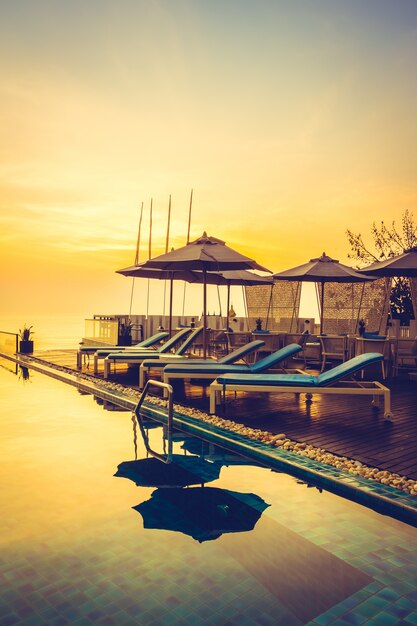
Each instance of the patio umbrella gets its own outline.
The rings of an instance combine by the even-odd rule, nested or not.
[[[417,245],[407,250],[403,253],[380,262],[376,262],[367,267],[358,270],[369,275],[385,277],[417,277]]]
[[[207,272],[219,272],[231,270],[253,269],[268,272],[270,271],[253,260],[226,246],[224,241],[214,237],[210,237],[204,232],[200,238],[178,249],[151,259],[144,263],[144,267],[173,271],[184,270],[201,271],[203,275],[203,334],[204,358],[206,358],[207,350],[206,318],[207,312]]]
[[[217,539],[224,533],[241,532],[252,530],[265,509],[269,506],[263,499],[253,493],[242,493],[211,487],[192,487],[186,488],[158,489],[152,493],[151,499],[133,507],[141,514],[145,529],[162,529],[180,532],[189,535],[200,542]]]
[[[143,267],[148,262],[141,262],[141,263],[116,271],[116,273],[136,278],[144,278],[170,281],[170,293],[169,316],[169,332],[171,335],[172,327],[172,314],[173,292],[173,280],[180,280],[191,283],[197,282],[201,282],[201,277],[188,269],[168,270],[157,268]]]
[[[151,487],[182,487],[210,482],[219,478],[221,463],[207,461],[197,456],[189,456],[173,454],[171,458],[171,464],[164,463],[157,459],[152,457],[131,461],[122,462],[118,467],[117,471],[114,476],[130,479],[138,486]]]
[[[229,270],[231,271],[215,272],[208,272],[206,276],[207,284],[223,285],[227,285],[227,296],[226,319],[226,329],[228,325],[228,314],[230,307],[230,288],[234,285],[242,286],[261,285],[273,285],[273,280],[272,275],[266,276],[262,276],[254,273],[248,270]],[[200,277],[201,272],[193,272]],[[202,275],[198,282],[203,282]]]
[[[391,278],[395,277],[402,278],[409,278],[409,283],[412,303],[414,311],[414,316],[417,317],[417,289],[416,285],[417,271],[417,245],[406,250],[401,254],[394,256],[380,262],[374,263],[367,267],[361,269],[360,271],[375,277],[384,277]]]
[[[374,278],[358,271],[351,267],[342,264],[323,253],[321,257],[312,259],[307,263],[285,271],[277,273],[273,275],[274,280],[293,280],[305,282],[314,282],[321,285],[320,296],[320,332],[323,332],[324,289],[327,282],[338,282],[347,283],[366,282],[374,280]]]

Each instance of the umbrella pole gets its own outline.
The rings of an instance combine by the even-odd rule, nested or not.
[[[324,293],[325,283],[324,281],[320,284],[322,285],[321,292],[321,297],[320,316],[320,332],[322,335],[323,331],[323,321],[324,301]]]
[[[206,326],[207,294],[206,271],[204,268],[203,273],[203,358],[206,359],[207,355],[207,339]]]
[[[169,337],[171,337],[172,331],[172,318],[173,298],[173,276],[171,273],[170,284],[170,294],[169,315]]]
[[[225,327],[227,332],[229,329],[229,320],[230,300],[230,284],[228,281],[227,286],[227,299],[226,318],[226,325]]]

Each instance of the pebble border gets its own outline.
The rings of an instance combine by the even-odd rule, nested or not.
[[[174,403],[174,410],[185,415],[237,434],[244,437],[276,448],[280,448],[351,474],[389,486],[413,496],[417,496],[417,481],[388,471],[366,465],[356,460],[336,455],[321,448],[289,439],[284,433],[276,434],[259,429],[255,429],[234,421],[205,413],[199,410]],[[74,375],[75,372],[79,378],[87,380],[105,389],[119,392],[139,400],[141,392],[125,385],[96,378],[92,375],[46,361],[37,357],[29,357],[25,355],[28,362],[32,360],[48,366],[59,371]],[[149,395],[147,399],[148,403],[164,408],[167,406],[167,401],[158,397]]]

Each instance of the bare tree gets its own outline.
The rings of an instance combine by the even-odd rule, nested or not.
[[[346,232],[351,249],[348,257],[354,259],[359,263],[358,268],[368,264],[386,259],[402,253],[406,250],[417,245],[417,225],[414,220],[414,216],[409,210],[405,210],[401,220],[401,230],[398,230],[394,220],[389,228],[382,220],[378,226],[376,222],[372,223],[371,234],[373,238],[373,246],[371,247],[364,242],[361,234],[354,234],[349,228]]]
[[[374,243],[369,247],[364,241],[361,234],[354,234],[349,228],[346,232],[351,250],[348,256],[358,262],[358,267],[362,267],[397,255],[417,245],[417,225],[412,214],[409,210],[405,210],[401,219],[401,228],[398,229],[394,220],[389,227],[382,221],[378,224],[374,221],[370,232]],[[409,284],[408,280],[404,278],[395,278],[393,286],[390,301],[392,317],[401,320],[401,324],[408,324],[409,320],[414,317]]]

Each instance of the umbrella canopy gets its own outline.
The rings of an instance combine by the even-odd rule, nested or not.
[[[273,285],[273,278],[271,274],[267,276],[262,276],[248,270],[228,270],[230,271],[218,272],[208,272],[206,276],[207,284],[226,285],[227,289],[226,323],[226,329],[228,326],[228,313],[230,309],[230,287],[234,285],[242,286],[265,285]],[[192,272],[199,276],[199,282],[203,281],[202,272]]]
[[[203,275],[203,330],[204,358],[206,358],[207,350],[206,317],[207,305],[206,296],[207,272],[220,272],[230,270],[252,269],[269,272],[269,270],[260,265],[255,261],[226,246],[224,241],[203,233],[201,237],[185,246],[154,258],[144,263],[144,267],[175,271],[182,270],[201,271]]]
[[[337,260],[331,258],[323,252],[322,256],[317,258],[312,259],[307,263],[285,271],[277,273],[273,275],[274,280],[293,280],[305,282],[315,282],[321,284],[320,330],[323,333],[323,316],[324,294],[324,286],[326,282],[336,282],[351,283],[372,281],[374,278],[358,271],[351,267],[342,264]]]
[[[171,458],[171,464],[166,464],[153,457],[138,460],[122,462],[118,467],[115,476],[130,479],[138,486],[151,487],[182,487],[210,482],[219,478],[221,463],[207,461],[197,456],[189,456],[174,454]]]
[[[240,493],[212,487],[193,487],[189,488],[158,489],[152,493],[151,499],[133,507],[143,518],[144,528],[153,529],[162,529],[180,532],[189,535],[199,542],[216,539],[224,533],[248,531],[252,530],[265,509],[269,506],[263,499],[253,493]]]
[[[169,316],[169,332],[171,335],[172,327],[172,314],[173,292],[173,280],[179,280],[191,283],[197,282],[201,282],[201,277],[198,275],[187,269],[179,270],[167,270],[159,268],[151,268],[144,265],[148,262],[142,262],[140,263],[117,271],[115,272],[126,276],[130,276],[134,278],[144,278],[170,281],[170,293]]]
[[[417,245],[407,250],[401,254],[382,261],[374,263],[369,266],[359,270],[369,275],[385,277],[417,277]]]

